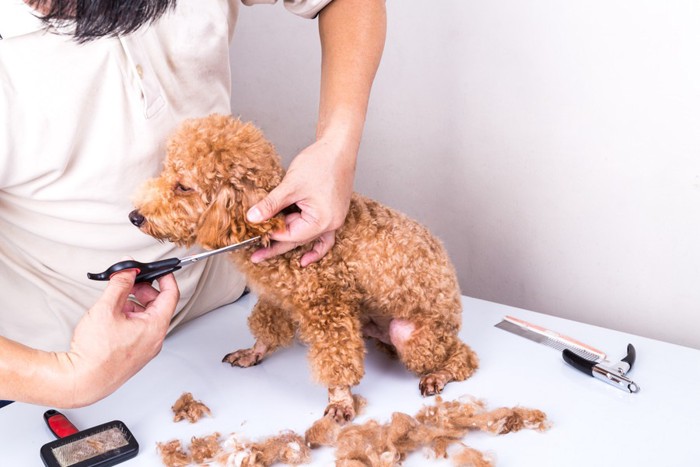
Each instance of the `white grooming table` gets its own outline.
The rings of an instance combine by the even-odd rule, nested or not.
[[[547,432],[523,431],[500,436],[471,432],[463,441],[470,446],[493,454],[499,467],[576,467],[632,465],[643,466],[696,466],[700,413],[700,351],[471,298],[463,297],[464,320],[461,336],[479,355],[482,367],[467,381],[447,385],[442,397],[448,401],[468,394],[485,400],[489,408],[520,405],[544,410],[553,425]],[[155,444],[177,438],[187,445],[192,436],[236,432],[254,440],[291,429],[302,435],[313,422],[322,416],[326,403],[326,389],[311,382],[304,346],[298,345],[278,351],[258,366],[245,369],[231,367],[220,360],[227,353],[254,343],[245,323],[256,297],[249,295],[177,329],[167,338],[161,353],[137,375],[113,395],[89,407],[63,411],[80,430],[117,419],[128,426],[140,444],[139,455],[122,466],[162,466]],[[629,342],[637,348],[637,362],[628,376],[641,386],[641,392],[631,395],[579,372],[564,363],[559,352],[494,327],[505,315],[512,315],[578,339],[607,352],[610,359],[621,359]],[[433,401],[419,396],[418,378],[369,344],[366,360],[366,375],[354,392],[366,397],[368,405],[356,423],[373,418],[385,423],[395,410],[413,415],[425,404]],[[46,407],[15,403],[0,409],[0,466],[40,466],[39,448],[54,439],[42,419]],[[209,406],[214,414],[194,424],[172,421],[171,406],[183,392],[189,392]],[[423,452],[417,452],[408,458],[404,466],[451,465],[449,460],[433,460]],[[334,453],[329,447],[312,451],[313,466],[333,465]]]

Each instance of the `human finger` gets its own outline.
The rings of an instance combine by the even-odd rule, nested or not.
[[[293,203],[291,199],[292,191],[287,188],[287,184],[284,181],[274,189],[264,198],[249,209],[246,215],[247,220],[252,223],[260,223],[269,219]]]
[[[306,213],[302,212],[287,216],[286,223],[286,230],[272,233],[271,238],[279,242],[292,242],[298,245],[307,243],[315,239],[325,233],[324,229],[316,218]]]
[[[155,300],[160,293],[157,289],[153,287],[151,283],[145,282],[134,284],[132,292],[138,302],[145,306],[146,306]]]
[[[255,251],[251,256],[251,262],[256,264],[276,256],[281,255],[296,248],[299,244],[292,242],[282,242],[274,241],[270,246],[265,248],[261,248]]]
[[[158,279],[160,290],[156,289],[149,284],[137,284],[134,290],[134,295],[138,302],[131,310],[125,313],[128,317],[137,319],[148,320],[154,317],[158,323],[165,325],[169,323],[176,309],[179,298],[179,290],[173,275],[169,274]]]
[[[160,291],[157,296],[149,305],[146,309],[146,311],[153,311],[169,321],[173,315],[180,297],[180,292],[174,275],[171,273],[157,279]]]
[[[136,269],[130,269],[115,273],[110,278],[106,288],[100,298],[98,299],[97,304],[103,306],[98,308],[104,308],[114,313],[121,312],[130,294],[133,287],[137,273]]]
[[[301,266],[305,267],[314,262],[318,261],[328,253],[335,243],[335,231],[330,231],[323,234],[315,240],[312,249],[303,255],[300,261]]]
[[[277,230],[270,232],[270,239],[278,241],[290,241],[284,238],[289,236],[289,231],[290,225],[296,222],[298,218],[302,217],[302,212],[293,212],[288,214],[284,218],[285,224],[283,229]]]

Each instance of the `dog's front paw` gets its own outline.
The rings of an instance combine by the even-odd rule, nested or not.
[[[424,396],[433,396],[441,393],[445,386],[450,381],[450,377],[444,372],[438,372],[434,373],[431,373],[422,377],[419,384],[420,393]]]
[[[336,423],[341,424],[353,420],[356,414],[352,401],[349,404],[345,401],[338,401],[329,403],[324,412],[324,416],[329,416],[334,419]]]
[[[245,368],[259,364],[263,358],[263,354],[257,352],[253,349],[243,349],[227,354],[222,360],[222,362],[231,364],[231,366],[236,366]]]

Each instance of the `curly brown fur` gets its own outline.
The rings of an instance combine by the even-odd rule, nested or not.
[[[295,336],[307,343],[313,376],[330,390],[328,411],[339,421],[351,420],[355,416],[350,388],[358,384],[363,376],[365,348],[363,330],[393,349],[407,368],[421,378],[419,387],[423,395],[438,394],[448,382],[467,379],[479,365],[473,351],[458,338],[461,321],[461,299],[455,272],[442,244],[424,227],[401,213],[354,193],[344,225],[337,231],[335,245],[319,262],[301,268],[299,259],[311,246],[306,245],[259,264],[250,262],[251,250],[238,251],[230,254],[231,259],[245,275],[259,299],[249,319],[249,326],[257,342],[253,348],[227,355],[224,360],[234,365],[245,367],[256,364],[276,349],[290,344]],[[222,247],[259,235],[268,240],[270,232],[284,228],[283,216],[279,216],[261,224],[249,224],[245,217],[246,211],[280,183],[284,172],[273,147],[255,126],[227,116],[213,116],[187,121],[169,142],[164,169],[159,177],[148,182],[136,201],[139,228],[147,234],[184,245],[198,244],[210,249]]]
[[[190,446],[190,450],[192,461],[196,464],[202,464],[214,460],[221,451],[220,438],[221,434],[217,432],[207,436],[201,437],[192,437]]]
[[[301,436],[291,431],[286,431],[258,442],[251,442],[233,433],[222,443],[221,452],[216,459],[218,465],[234,465],[242,467],[267,467],[274,464],[281,463],[288,465],[308,464],[311,459],[311,452]]]
[[[538,410],[519,408],[501,408],[491,411],[486,410],[483,403],[474,401],[456,401],[444,402],[439,396],[433,405],[423,407],[415,417],[399,412],[394,412],[389,423],[381,424],[374,420],[370,420],[361,425],[351,424],[341,427],[330,420],[320,420],[306,434],[307,443],[311,442],[308,435],[312,434],[316,440],[325,440],[324,445],[336,445],[336,466],[347,465],[398,466],[411,453],[426,447],[430,448],[437,458],[448,458],[448,447],[458,443],[462,445],[462,449],[452,457],[453,465],[464,466],[487,467],[492,465],[492,461],[477,450],[464,446],[460,441],[472,430],[480,430],[498,434],[503,434],[525,428],[540,430],[545,430],[549,427],[545,414]],[[517,412],[518,422],[513,425],[511,430],[502,429]]]
[[[164,465],[168,467],[180,467],[190,465],[191,459],[189,455],[184,451],[179,440],[171,440],[171,441],[157,444],[157,449],[161,456],[161,459]]]
[[[494,465],[492,460],[481,452],[465,445],[461,450],[452,456],[452,465],[456,467],[491,467]]]
[[[219,432],[203,437],[192,437],[188,450],[183,448],[179,440],[174,440],[164,443],[158,443],[157,447],[164,465],[168,467],[176,467],[192,465],[235,465],[243,467],[266,467],[279,463],[287,465],[296,465],[309,463],[311,458],[310,448],[305,444],[304,438],[291,431],[286,431],[274,436],[268,437],[258,442],[251,442],[235,433],[231,433],[227,438],[222,438]]]
[[[211,415],[210,409],[200,401],[194,399],[191,393],[185,391],[178,399],[171,408],[174,414],[174,421],[177,422],[186,419],[191,423],[195,423],[202,417],[205,415]]]

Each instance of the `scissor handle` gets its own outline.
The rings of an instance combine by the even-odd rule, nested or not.
[[[169,258],[167,259],[146,263],[133,260],[125,260],[114,264],[104,271],[100,273],[87,273],[87,277],[92,280],[106,281],[110,279],[112,275],[118,272],[129,269],[136,269],[139,271],[134,282],[151,282],[156,279],[170,273],[180,269],[180,264],[181,260],[178,258]]]
[[[135,283],[147,282],[149,283],[161,277],[171,273],[180,269],[183,267],[179,265],[177,266],[169,266],[166,268],[157,269],[149,272],[142,272],[136,275]]]

